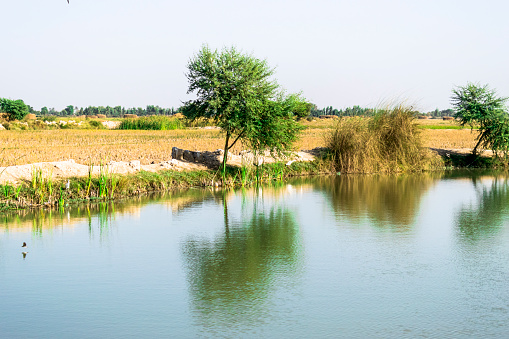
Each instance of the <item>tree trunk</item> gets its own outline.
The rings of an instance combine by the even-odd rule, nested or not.
[[[228,144],[230,136],[230,133],[228,132],[227,131],[225,144],[224,151],[223,161],[222,168],[223,184],[224,186],[225,178],[226,168],[228,149]]]
[[[479,139],[479,140],[475,146],[472,152],[473,155],[476,156],[478,155],[478,153],[477,149],[481,142],[481,139]]]
[[[481,133],[479,137],[478,141],[474,148],[472,152],[473,154],[473,155],[477,156],[478,154],[478,153],[477,149],[483,140],[486,136],[486,133]]]
[[[225,237],[229,242],[230,237],[229,228],[229,224],[228,211],[226,195],[226,191],[223,190],[222,193],[222,199],[224,210],[223,209],[224,215],[225,233]]]

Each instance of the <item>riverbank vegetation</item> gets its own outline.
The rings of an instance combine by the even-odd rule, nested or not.
[[[294,143],[293,150],[327,146],[329,150],[325,158],[309,163],[294,163],[289,166],[279,163],[258,166],[224,167],[221,177],[216,170],[179,172],[175,171],[145,172],[122,176],[109,173],[106,169],[97,177],[78,178],[55,180],[39,171],[35,171],[32,179],[15,186],[7,184],[0,185],[1,204],[4,208],[43,205],[57,206],[80,201],[101,201],[155,191],[197,186],[245,186],[264,181],[281,180],[289,176],[320,173],[396,173],[460,167],[507,167],[507,144],[493,142],[505,141],[504,129],[491,127],[508,125],[502,99],[495,98],[500,105],[495,111],[469,116],[472,109],[461,111],[462,106],[457,106],[461,126],[456,121],[432,119],[416,119],[414,110],[402,106],[370,112],[371,117],[347,117],[328,119],[302,119],[297,122],[297,115],[289,119],[301,133],[301,138]],[[48,117],[36,120],[33,115],[20,122],[8,120],[3,123],[11,130],[1,132],[0,137],[3,145],[2,166],[73,159],[78,163],[91,164],[137,160],[144,164],[163,162],[171,159],[172,146],[195,151],[213,151],[224,148],[225,130],[221,131],[216,127],[209,128],[218,115],[194,114],[188,105],[185,112],[189,119],[182,115],[118,119],[119,129],[107,130],[104,117],[91,119],[86,117],[77,119]],[[228,146],[231,152],[238,153],[254,146],[253,142],[261,142],[259,150],[267,147],[262,137],[267,137],[254,119],[251,124],[237,125],[240,129],[230,135],[236,142]],[[309,104],[296,95],[290,95],[277,102],[269,100],[265,103],[284,119],[302,103],[303,111],[310,109]],[[495,157],[465,156],[460,149],[475,149],[479,146],[493,146]],[[276,137],[268,137],[271,145],[276,145],[282,141],[280,136],[284,131],[275,123]],[[486,123],[480,118],[495,117],[500,125]],[[293,133],[284,148],[288,149],[296,137]],[[430,152],[428,148],[438,149],[438,154]],[[471,126],[471,131],[458,127]],[[247,135],[246,128],[252,131]],[[288,111],[281,110],[284,105]],[[262,114],[262,120],[268,117]]]
[[[495,90],[490,89],[487,85],[482,86],[478,84],[469,83],[465,86],[459,86],[453,90],[452,102],[455,109],[455,117],[458,119],[461,126],[469,126],[472,130],[477,127],[477,142],[472,151],[473,156],[478,155],[478,152],[487,149],[491,150],[496,158],[509,162],[509,112],[506,103],[509,98],[499,97]]]
[[[2,153],[2,166],[73,159],[82,164],[95,164],[119,161],[141,160],[143,164],[166,161],[171,158],[171,147],[175,146],[193,150],[206,150],[213,151],[223,146],[224,137],[218,129],[188,128],[167,131],[151,130],[110,130],[102,129],[1,131],[0,136],[4,149]],[[186,172],[166,171],[154,173],[146,172],[124,176],[110,174],[105,171],[99,177],[71,178],[67,189],[67,180],[50,180],[41,172],[30,180],[17,186],[2,183],[0,187],[1,205],[6,208],[47,205],[56,206],[75,203],[81,201],[103,201],[157,191],[188,187],[215,187],[215,185],[237,186],[248,185],[258,182],[280,180],[290,176],[334,172],[332,160],[337,159],[330,154],[326,160],[307,163],[294,163],[289,166],[282,164],[269,164],[258,167],[227,167],[224,183],[216,171],[204,171]],[[295,144],[295,149],[311,149],[324,146],[324,134],[334,131],[337,124],[357,124],[368,126],[370,119],[356,118],[320,119],[310,121],[304,120],[299,123],[303,126],[300,139]],[[475,144],[475,136],[467,129],[460,130],[450,129],[433,129],[426,128],[418,130],[423,146],[438,148],[472,148]],[[473,159],[457,153],[442,153],[442,167],[488,167],[499,166],[487,158],[479,158]],[[454,122],[448,121],[412,120],[418,126],[432,126],[436,124],[443,126],[454,126]],[[386,117],[371,126],[377,125],[381,129],[398,124]],[[240,141],[233,149],[234,154],[246,148]],[[398,168],[398,170],[409,170],[412,166]],[[403,121],[399,121],[402,127],[407,126]]]
[[[326,160],[317,160],[310,162],[294,162],[288,165],[283,162],[279,162],[257,166],[243,166],[239,167],[227,166],[224,177],[218,170],[184,171],[165,170],[156,172],[141,171],[134,174],[120,175],[109,172],[107,166],[102,167],[99,175],[93,177],[91,167],[88,176],[65,179],[55,179],[41,170],[34,170],[31,180],[27,180],[17,185],[7,184],[0,184],[0,210],[43,206],[54,207],[62,207],[73,203],[106,201],[155,192],[162,192],[181,188],[200,187],[242,187],[264,182],[281,181],[289,177],[329,173],[332,169],[330,162]]]
[[[398,106],[391,108],[379,109],[372,118],[358,118],[340,119],[328,137],[327,146],[331,151],[338,171],[345,173],[387,173],[412,172],[435,169],[444,167],[442,159],[423,147],[422,139],[414,119],[414,115],[410,107]]]

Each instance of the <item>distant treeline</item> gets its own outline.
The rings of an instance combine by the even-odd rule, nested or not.
[[[102,114],[111,117],[121,117],[127,114],[134,114],[139,116],[156,115],[163,115],[168,116],[173,115],[179,112],[179,109],[169,108],[164,108],[157,106],[149,105],[144,108],[140,107],[136,108],[126,108],[119,106],[112,107],[108,106],[89,106],[84,108],[80,108],[70,105],[61,111],[58,111],[53,108],[42,107],[40,112],[35,112],[41,115],[68,116],[86,115],[88,116]]]
[[[147,105],[146,108],[139,107],[135,108],[127,108],[120,106],[116,106],[112,107],[108,106],[89,106],[84,108],[80,108],[70,105],[60,111],[53,108],[42,107],[40,111],[36,111],[29,105],[25,105],[22,100],[12,100],[0,98],[0,112],[6,112],[10,109],[22,110],[24,114],[16,114],[16,116],[23,117],[29,113],[45,116],[49,115],[56,116],[77,116],[82,115],[91,116],[101,114],[110,117],[122,117],[126,114],[133,114],[139,116],[161,115],[168,116],[181,112],[181,108],[164,108],[152,105]],[[372,116],[377,110],[373,108],[365,108],[358,106],[349,107],[344,109],[339,109],[329,106],[319,109],[316,105],[312,104],[309,113],[310,117],[318,117],[324,115],[347,116]],[[437,109],[426,113],[413,110],[414,116],[423,115],[433,117],[453,116],[455,112],[451,109],[441,110]]]
[[[425,115],[433,117],[439,117],[450,116],[450,117],[454,116],[454,112],[452,109],[440,110],[436,109],[434,110],[423,115]]]
[[[376,111],[376,109],[370,108],[363,108],[359,106],[354,106],[350,108],[341,109],[337,109],[330,106],[320,109],[318,109],[316,105],[313,105],[309,114],[314,117],[318,117],[322,115],[348,116],[364,116],[368,117],[373,115]],[[416,116],[420,115],[432,117],[436,117],[453,116],[455,112],[451,109],[442,110],[436,109],[434,111],[426,112],[426,113],[415,110],[411,112]]]
[[[315,104],[311,109],[310,116],[317,117],[323,115],[347,116],[371,116],[376,111],[371,108],[363,108],[359,106],[354,106],[351,108],[341,109],[337,109],[330,106],[320,109],[319,110]]]

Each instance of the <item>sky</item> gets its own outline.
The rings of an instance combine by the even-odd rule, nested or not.
[[[339,109],[354,106],[371,107],[402,101],[421,111],[449,108],[452,88],[470,83],[488,84],[502,96],[509,96],[509,19],[509,0],[431,0],[253,0],[248,2],[236,0],[68,0],[3,0],[0,4],[0,42],[0,97],[23,100],[36,109],[46,106],[60,110],[68,106],[105,106],[144,107],[148,105],[176,108],[194,96],[187,93],[186,65],[205,43],[214,50],[234,46],[243,52],[266,61],[276,69],[275,78],[288,93],[300,92],[305,98],[319,107],[332,106]]]

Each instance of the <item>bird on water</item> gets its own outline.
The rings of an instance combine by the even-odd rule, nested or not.
[[[28,253],[27,249],[27,245],[26,242],[23,242],[22,246],[21,246],[23,250],[22,251],[23,258],[25,258],[27,253]]]

